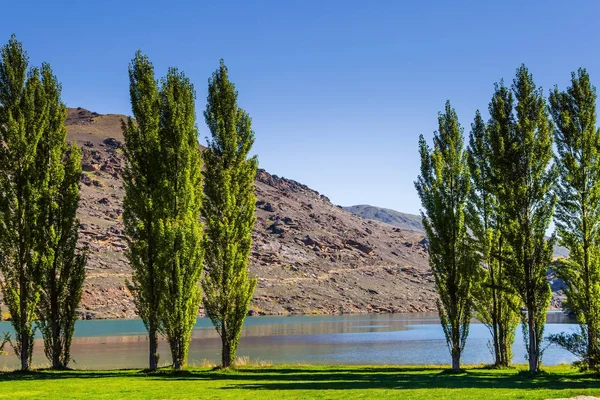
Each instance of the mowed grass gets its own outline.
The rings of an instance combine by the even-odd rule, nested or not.
[[[516,369],[498,370],[471,367],[461,374],[449,374],[439,367],[283,366],[267,367],[245,367],[227,371],[212,370],[207,368],[192,368],[180,373],[165,371],[149,374],[133,370],[103,371],[72,371],[60,372],[42,371],[25,374],[19,373],[0,373],[0,398],[57,399],[275,399],[365,399],[390,398],[415,399],[539,399],[573,397],[580,395],[600,395],[600,379],[596,376],[581,373],[569,366],[547,367],[545,372],[532,377]]]

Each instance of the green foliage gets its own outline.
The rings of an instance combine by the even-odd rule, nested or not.
[[[66,368],[70,360],[70,346],[77,317],[76,310],[80,301],[85,274],[86,257],[76,250],[79,224],[76,215],[79,199],[79,182],[81,175],[81,150],[75,145],[67,146],[65,125],[66,109],[60,98],[61,87],[46,63],[42,67],[42,76],[49,109],[48,126],[38,144],[36,159],[38,187],[41,191],[39,202],[39,211],[37,223],[38,231],[37,243],[39,256],[41,284],[40,301],[38,307],[38,324],[43,336],[45,347],[45,353],[54,368]]]
[[[549,119],[541,89],[535,87],[532,76],[525,66],[520,66],[510,90],[502,84],[497,85],[489,109],[491,118],[488,124],[490,139],[495,192],[503,217],[502,233],[510,249],[510,253],[505,255],[509,282],[527,310],[522,319],[525,326],[525,342],[531,372],[539,371],[542,353],[540,346],[542,341],[547,308],[552,294],[546,278],[547,269],[552,259],[554,239],[545,240],[545,233],[551,221],[556,201],[552,191],[557,175],[556,170],[550,163],[552,156],[552,135],[553,125]]]
[[[462,128],[459,123],[455,110],[451,108],[450,102],[446,102],[445,113],[440,113],[438,119],[439,129],[434,136],[434,148],[430,151],[423,136],[420,138],[421,173],[415,184],[424,209],[422,213],[423,224],[430,242],[430,256],[429,261],[435,280],[435,285],[439,296],[438,307],[441,322],[452,358],[454,371],[460,369],[460,358],[468,335],[470,321],[472,314],[472,294],[478,260],[465,223],[465,210],[471,188]]]
[[[16,354],[20,358],[22,370],[29,370],[31,362],[34,330],[32,326],[40,292],[39,228],[37,224],[39,216],[39,202],[44,190],[44,182],[40,182],[36,165],[36,156],[39,142],[48,128],[49,122],[49,106],[45,91],[47,76],[41,76],[39,69],[33,68],[27,72],[28,58],[20,43],[14,35],[0,52],[0,142],[4,143],[0,148],[0,269],[3,275],[2,288],[5,303],[9,310],[16,337],[12,344]]]
[[[563,348],[579,358],[572,364],[582,372],[590,369],[597,370],[597,366],[593,363],[598,361],[593,359],[595,355],[594,353],[590,353],[589,348],[590,337],[585,324],[580,324],[581,333],[568,333],[564,332],[556,334],[552,334],[547,337],[548,342]],[[597,336],[595,340],[600,340]]]
[[[161,195],[157,200],[160,205],[160,218],[159,222],[160,240],[158,244],[161,282],[159,330],[169,341],[174,368],[178,370],[186,363],[192,330],[195,324],[202,297],[199,283],[203,269],[202,234],[202,226],[200,222],[200,209],[203,193],[201,166],[201,159],[197,137],[194,102],[195,98],[194,88],[189,79],[175,69],[170,69],[166,77],[162,81],[160,94],[161,104],[161,116],[159,128],[160,152],[160,167],[164,173],[161,182]]]
[[[0,149],[0,269],[4,277],[2,289],[15,331],[14,351],[21,358],[21,370],[30,369],[33,346],[33,321],[36,317],[44,339],[45,352],[55,368],[67,367],[70,357],[70,345],[84,278],[85,256],[77,253],[76,246],[79,225],[75,217],[79,198],[79,182],[81,171],[81,151],[75,146],[66,146],[66,109],[60,98],[61,87],[48,64],[43,64],[41,69],[33,68],[28,71],[28,57],[13,35],[1,51],[0,74],[0,141],[4,144]]]
[[[129,68],[131,101],[136,123],[131,119],[123,123],[127,164],[125,174],[124,221],[130,244],[128,256],[134,272],[131,287],[139,314],[148,330],[150,339],[150,370],[156,370],[158,361],[157,348],[157,336],[160,331],[169,342],[174,368],[181,369],[186,362],[191,334],[201,301],[201,293],[199,283],[202,271],[202,225],[200,221],[200,209],[202,198],[201,160],[198,141],[194,107],[195,93],[189,79],[175,69],[170,69],[159,88],[152,65],[147,57],[138,52]]]
[[[203,153],[205,165],[204,178],[205,183],[202,215],[205,219],[205,254],[206,272],[203,282],[205,309],[222,340],[222,367],[229,367],[235,357],[243,323],[256,285],[256,279],[248,277],[248,264],[252,241],[252,231],[255,221],[254,215],[256,199],[254,192],[254,180],[258,164],[257,157],[247,158],[255,138],[249,115],[237,106],[237,93],[233,83],[229,81],[227,68],[221,59],[220,66],[209,81],[209,91],[206,110],[204,116],[213,138],[209,139],[208,149]]]
[[[472,185],[467,212],[467,223],[474,239],[476,248],[480,256],[481,266],[478,273],[477,288],[474,292],[474,305],[478,319],[489,328],[492,338],[490,346],[494,359],[495,366],[509,367],[512,359],[512,348],[519,319],[518,308],[518,300],[508,285],[505,264],[506,242],[502,233],[503,217],[496,195],[494,171],[491,165],[490,133],[478,110],[469,136],[468,161]]]
[[[129,248],[127,255],[132,271],[132,282],[128,285],[133,294],[137,312],[149,333],[149,368],[154,371],[158,366],[158,330],[160,277],[158,265],[160,232],[158,221],[160,217],[159,201],[163,176],[163,172],[159,164],[161,160],[159,139],[160,103],[158,85],[154,77],[154,69],[147,57],[138,52],[129,67],[130,93],[132,109],[135,121],[129,118],[121,123],[125,141],[124,153],[127,162],[124,171],[124,181],[125,195],[123,205],[123,220],[128,240]]]
[[[596,126],[596,92],[585,69],[581,69],[576,73],[572,73],[571,86],[564,92],[560,92],[556,86],[550,95],[550,109],[555,125],[554,135],[557,150],[556,163],[561,176],[555,190],[559,199],[555,218],[560,244],[568,249],[570,254],[568,259],[562,259],[557,262],[557,273],[567,284],[567,298],[566,307],[576,316],[581,328],[581,335],[576,334],[570,339],[563,337],[556,341],[568,349],[577,349],[576,353],[592,369],[598,370],[600,366],[600,167],[600,133]],[[585,353],[579,347],[580,343],[585,343]]]

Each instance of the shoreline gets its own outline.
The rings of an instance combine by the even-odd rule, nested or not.
[[[297,312],[287,313],[267,313],[261,312],[259,313],[250,311],[245,318],[264,317],[293,317],[304,316],[308,317],[319,316],[345,316],[368,315],[401,315],[406,314],[410,315],[428,313],[437,313],[437,310],[419,311],[388,312],[374,311],[343,313],[316,313],[312,312],[304,313]],[[111,317],[89,318],[78,318],[77,321],[96,321],[105,320],[109,321],[116,320],[140,320],[136,313],[133,317]],[[564,308],[548,307],[547,311],[548,313],[555,312],[566,312]],[[208,318],[208,316],[203,314],[198,314],[196,318]],[[80,317],[86,313],[90,313],[91,311],[79,312]],[[0,321],[1,322],[9,322],[11,318],[7,318]]]

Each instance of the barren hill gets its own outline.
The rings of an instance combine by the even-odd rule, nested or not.
[[[368,205],[357,205],[353,206],[344,207],[347,211],[366,219],[387,223],[405,230],[411,231],[416,235],[425,235],[425,231],[422,222],[421,216],[417,215],[404,213],[389,209]],[[562,302],[566,300],[566,296],[564,290],[566,287],[563,281],[557,278],[555,272],[549,269],[547,275],[553,294],[551,303],[551,307],[558,309],[562,307]],[[554,258],[569,257],[569,251],[562,246],[554,245]]]
[[[260,170],[256,177],[257,217],[251,261],[251,273],[259,278],[251,309],[256,314],[314,313],[321,314],[383,312],[434,311],[435,295],[425,247],[419,243],[423,235],[379,222],[363,219],[331,203],[328,198],[302,184]],[[82,318],[126,318],[136,316],[132,298],[124,283],[132,275],[124,252],[127,246],[122,230],[123,166],[121,120],[124,115],[101,115],[80,108],[68,110],[68,139],[83,147],[83,169],[79,215],[81,225],[80,242],[88,244],[90,252],[81,310]]]

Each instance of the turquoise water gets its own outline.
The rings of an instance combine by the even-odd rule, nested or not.
[[[253,361],[261,360],[277,364],[294,363],[319,364],[450,364],[450,358],[437,315],[433,313],[321,316],[273,316],[247,317],[237,355],[249,357]],[[93,320],[77,322],[72,348],[74,368],[106,369],[113,368],[144,368],[147,364],[147,351],[148,343],[145,328],[140,320]],[[208,318],[199,318],[193,332],[189,360],[190,364],[201,365],[205,360],[217,364],[220,357],[220,340]],[[489,333],[486,327],[478,323],[472,323],[462,362],[469,364],[490,363],[492,358],[488,345]],[[562,313],[549,313],[546,334],[575,331],[578,327]],[[544,364],[549,365],[573,362],[574,358],[571,354],[557,347],[549,346],[544,353]],[[513,362],[525,363],[525,352],[521,331],[518,327]],[[47,366],[41,340],[37,340],[33,363],[38,366]],[[16,368],[19,362],[13,354],[0,357],[0,367]],[[161,364],[168,364],[170,359],[168,345],[162,340],[158,348],[161,354]],[[0,332],[11,331],[10,323],[0,322]]]

